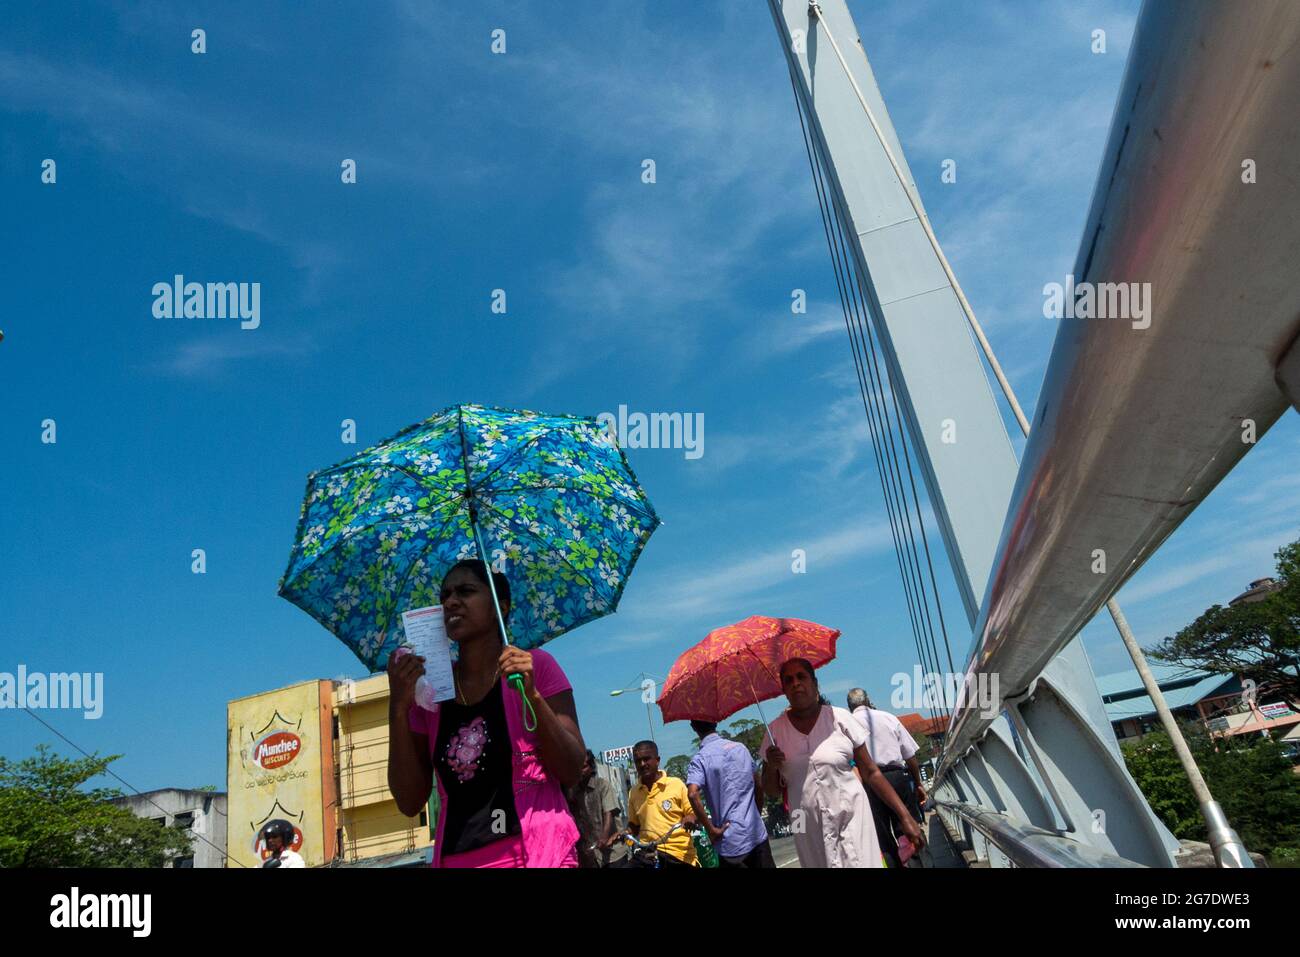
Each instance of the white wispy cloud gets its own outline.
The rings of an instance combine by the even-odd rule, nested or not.
[[[628,595],[618,613],[620,629],[592,648],[592,653],[619,653],[633,647],[648,647],[670,639],[681,641],[681,632],[663,627],[667,608],[675,625],[705,618],[792,580],[791,550],[797,547],[805,550],[809,568],[821,572],[893,547],[887,523],[858,519],[857,523],[839,525],[836,530],[809,538],[783,536],[781,541],[736,550],[687,567],[674,566],[670,574],[653,574],[641,578],[634,595]],[[715,622],[707,627],[719,627],[724,622]]]
[[[148,370],[157,374],[186,378],[204,378],[216,375],[243,361],[275,356],[302,357],[315,351],[315,346],[306,337],[275,338],[258,330],[243,330],[234,325],[223,334],[191,339],[171,347],[161,359],[147,366]],[[183,323],[190,320],[173,320],[174,323]]]
[[[840,338],[848,349],[848,336],[842,311],[839,303],[809,302],[805,314],[793,314],[789,308],[755,317],[753,330],[738,348],[738,360],[747,363],[759,363],[784,358],[812,343]]]
[[[1220,573],[1237,563],[1237,557],[1229,553],[1220,553],[1195,561],[1184,563],[1154,575],[1143,576],[1140,583],[1127,585],[1121,594],[1126,605],[1136,605],[1144,601],[1176,591],[1210,575]]]
[[[760,462],[764,471],[783,471],[792,475],[818,475],[829,481],[840,480],[848,467],[865,455],[870,456],[870,436],[860,396],[856,391],[827,399],[807,402],[788,417],[772,416],[748,431],[716,433],[710,436],[707,452],[691,471],[692,477],[707,481],[722,480],[741,467],[754,467]]]
[[[253,236],[265,243],[284,251],[293,267],[305,271],[305,282],[301,293],[305,304],[314,304],[319,301],[326,275],[346,260],[343,250],[333,241],[274,226],[265,210],[250,197],[244,197],[240,202],[216,202],[194,199],[184,205],[187,213]]]
[[[613,8],[587,8],[582,34],[529,23],[529,49],[509,55],[518,82],[539,94],[534,109],[510,119],[556,140],[558,150],[580,154],[587,165],[601,171],[586,186],[581,205],[585,227],[576,244],[558,249],[544,270],[544,285],[552,302],[570,318],[568,341],[540,351],[530,376],[536,388],[558,380],[575,367],[607,358],[623,335],[633,335],[665,377],[677,375],[699,353],[702,318],[710,328],[747,317],[751,310],[736,302],[746,283],[765,267],[758,250],[795,209],[811,218],[804,249],[815,249],[815,208],[803,154],[789,138],[797,120],[771,24],[746,18],[746,28],[718,42],[714,24],[698,42],[683,42],[682,33]],[[642,183],[642,162],[648,159],[656,163],[656,183]],[[765,66],[761,74],[741,67],[756,60]],[[584,41],[599,34],[598,46]]]
[[[221,117],[201,108],[190,95],[131,80],[88,64],[53,60],[33,54],[17,54],[0,49],[0,102],[10,109],[37,110],[63,121],[74,121],[101,146],[114,152],[146,152],[165,140],[176,150],[183,144],[221,155],[253,156],[265,162],[299,168],[338,157],[338,151],[281,133],[269,132],[234,116]]]

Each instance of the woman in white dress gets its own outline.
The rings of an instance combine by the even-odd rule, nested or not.
[[[803,658],[794,658],[782,664],[779,677],[790,707],[768,726],[775,744],[767,749],[762,781],[767,794],[778,797],[784,788],[792,819],[796,850],[802,868],[883,867],[883,863],[865,787],[870,787],[897,815],[909,838],[918,849],[925,844],[921,831],[867,751],[867,731],[846,710],[832,707],[821,697],[813,667]]]

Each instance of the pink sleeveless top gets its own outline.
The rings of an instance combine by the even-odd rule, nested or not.
[[[520,866],[532,868],[577,867],[575,847],[579,834],[558,779],[548,774],[541,762],[536,733],[526,730],[524,723],[524,698],[502,675],[501,681],[506,721],[512,747],[512,777],[515,805],[522,831],[518,836],[497,841],[469,853],[449,856],[447,866],[485,867]],[[533,649],[534,686],[544,698],[572,688],[556,660],[545,650]],[[431,759],[436,745],[440,713],[413,704],[408,715],[412,731],[428,736]],[[438,773],[434,769],[433,778],[440,800],[432,866],[443,867],[442,850],[447,801]]]

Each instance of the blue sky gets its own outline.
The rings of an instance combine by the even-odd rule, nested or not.
[[[13,8],[0,44],[0,162],[5,298],[0,310],[0,494],[0,670],[105,672],[105,715],[96,722],[62,711],[42,715],[84,747],[127,756],[114,767],[138,788],[224,784],[225,701],[308,678],[359,675],[359,663],[314,621],[274,594],[292,542],[305,476],[456,401],[594,414],[618,409],[704,413],[704,456],[689,461],[681,450],[629,450],[629,457],[665,523],[648,545],[617,613],[549,645],[571,678],[591,747],[628,745],[645,734],[646,713],[636,696],[609,697],[643,672],[664,676],[676,655],[713,628],[757,612],[804,617],[843,629],[839,660],[823,671],[823,688],[838,700],[855,683],[887,699],[890,676],[915,663],[902,591],[783,58],[767,10],[749,2],[584,4],[581,18],[555,18],[543,4],[430,5],[87,4]],[[1072,268],[1139,3],[950,4],[849,2],[939,237],[1026,409],[1033,408],[1056,327],[1042,316],[1042,287]],[[1289,412],[1120,595],[1139,638],[1150,644],[1272,570],[1272,552],[1300,532],[1300,426]],[[191,280],[261,282],[261,324],[153,318],[151,287],[179,272]],[[15,758],[52,737],[26,715],[0,711],[0,750]],[[1098,674],[1127,666],[1118,638],[1104,620],[1084,632]],[[687,750],[689,728],[655,723],[665,755]],[[808,315],[790,314],[791,289],[807,289]],[[359,445],[340,443],[341,420],[356,420]],[[958,160],[958,183],[940,184],[943,159]],[[807,574],[790,574],[792,549],[807,550]],[[190,574],[191,549],[206,550],[207,574]],[[1107,54],[1089,52],[1091,30],[1107,31]],[[339,182],[344,158],[357,160],[358,183]],[[194,27],[207,30],[207,53],[189,52]],[[507,53],[490,53],[492,29],[506,29]],[[40,183],[44,158],[57,160],[57,184]],[[495,288],[507,290],[507,315],[489,311]],[[57,421],[57,444],[40,442],[43,419]],[[640,182],[644,158],[656,160],[657,183]]]

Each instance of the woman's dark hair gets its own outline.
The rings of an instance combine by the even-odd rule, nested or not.
[[[825,695],[820,693],[819,684],[814,667],[808,659],[800,657],[794,657],[787,660],[781,664],[779,671],[783,672],[787,665],[795,664],[803,667],[811,677],[818,692],[819,703],[823,705],[829,705],[830,701]]]
[[[464,569],[470,571],[484,586],[489,584],[487,563],[480,559],[463,559],[452,565],[444,576],[444,580],[458,570]],[[511,590],[509,580],[502,572],[491,572],[491,578],[500,603],[504,606],[513,607],[511,597]]]
[[[781,664],[778,672],[783,672],[788,665],[795,664],[800,665],[809,673],[815,685],[819,685],[815,670],[811,663],[808,659],[800,657],[792,657]]]

